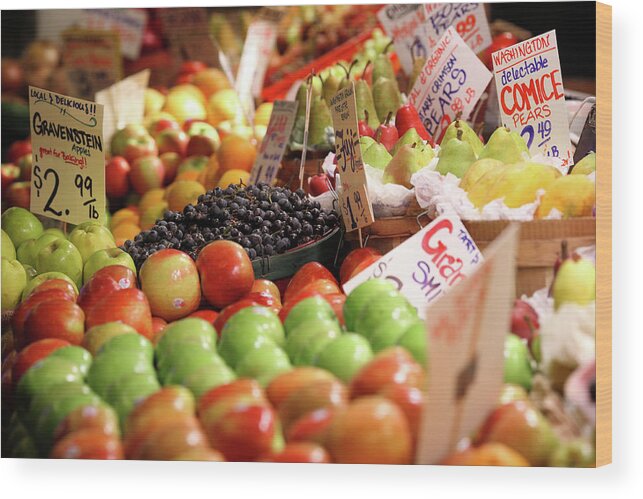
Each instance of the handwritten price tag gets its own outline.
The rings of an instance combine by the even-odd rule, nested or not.
[[[267,130],[251,172],[249,183],[254,184],[261,182],[271,184],[276,176],[282,160],[294,123],[298,102],[294,101],[279,101],[274,101],[273,108]]]
[[[109,31],[72,29],[63,33],[63,64],[65,68],[73,95],[76,97],[88,100],[92,100],[97,92],[115,83],[121,79],[123,74],[119,37],[116,32]]]
[[[515,224],[508,227],[485,252],[485,260],[467,279],[463,281],[446,296],[431,306],[426,316],[427,331],[429,335],[427,359],[429,367],[426,400],[422,415],[416,464],[438,464],[454,451],[459,441],[475,432],[486,418],[490,411],[496,407],[503,383],[504,343],[514,297],[515,262],[518,243],[519,225]]]
[[[30,210],[34,213],[73,224],[77,224],[90,220],[101,221],[105,215],[105,176],[104,143],[102,134],[103,106],[96,103],[59,94],[34,87],[29,87],[30,128],[34,162],[32,168]]]
[[[144,28],[147,21],[147,12],[143,9],[125,8],[127,9],[84,9],[81,24],[88,29],[95,30],[102,30],[115,31],[119,34],[120,40],[120,49],[123,56],[131,59],[135,59],[139,57],[142,43]]]
[[[374,217],[366,186],[366,176],[362,159],[358,128],[354,83],[349,87],[342,89],[331,99],[331,109],[333,124],[335,132],[335,146],[337,163],[342,187],[339,193],[340,208],[346,231],[351,231],[365,227],[374,222]]]
[[[430,49],[424,29],[424,24],[426,20],[426,14],[422,4],[411,5],[402,5],[392,4],[384,7],[378,11],[377,16],[387,35],[393,40],[396,52],[402,68],[406,74],[411,74],[413,67],[413,61],[414,57],[425,58],[430,54]]]
[[[417,109],[429,133],[434,137],[440,137],[459,112],[464,120],[469,116],[492,77],[490,73],[453,27],[449,27],[438,42],[417,79],[409,95],[409,100]]]
[[[564,167],[573,166],[573,153],[570,140],[567,109],[565,104],[563,83],[555,30],[493,53],[492,58],[502,122],[505,126],[520,133],[526,142],[531,154],[539,153],[561,159]]]
[[[466,44],[477,54],[492,44],[492,38],[485,11],[484,4],[480,3],[430,3],[425,5],[426,19],[424,26],[430,49],[434,49],[438,41],[450,27],[454,27]]]
[[[211,35],[207,11],[201,7],[190,7],[188,8],[164,8],[158,10],[165,34],[175,55],[175,59],[179,62],[183,60],[193,60],[200,61],[211,67],[216,67],[219,62],[219,56]]]
[[[481,254],[472,238],[458,217],[441,216],[357,275],[343,286],[345,293],[349,293],[360,284],[371,278],[381,278],[391,280],[422,316],[432,303],[469,275],[483,260]]]

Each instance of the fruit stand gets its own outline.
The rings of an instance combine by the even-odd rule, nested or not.
[[[42,32],[13,59],[3,57],[2,258],[2,457],[53,458],[594,467],[595,463],[596,411],[595,348],[596,145],[588,141],[591,119],[561,135],[559,127],[575,121],[584,105],[564,96],[563,82],[542,83],[553,119],[517,131],[498,112],[498,91],[491,75],[505,55],[544,36],[495,17],[483,4],[454,18],[442,33],[430,34],[428,21],[438,3],[397,10],[386,5],[216,9],[177,9],[173,18],[189,27],[190,36],[165,21],[164,9],[119,9],[124,25],[71,10],[69,29],[91,39],[119,36],[125,50],[115,56],[126,78],[106,83],[91,64],[92,45],[73,59],[67,33]],[[480,357],[495,360],[492,371],[479,373],[475,359],[454,374],[432,371],[441,340],[432,307],[459,289],[473,298],[480,280],[495,273],[497,255],[506,250],[507,289],[490,289],[480,298],[503,303],[449,313],[482,325]],[[431,404],[461,405],[437,396],[457,377],[458,400],[476,396],[467,387],[486,382],[489,394],[474,426],[453,428],[454,440],[435,453],[437,425],[426,416]],[[473,80],[442,94],[444,78],[466,79],[444,55],[448,43]],[[476,23],[486,39],[469,37],[466,23]],[[427,45],[407,44],[410,25]],[[438,120],[434,101],[451,96]],[[411,290],[424,272],[423,299]],[[430,239],[445,226],[454,238]],[[557,41],[556,54],[567,56],[563,37]],[[80,78],[91,99],[75,92]]]

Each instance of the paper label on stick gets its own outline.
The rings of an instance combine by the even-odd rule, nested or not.
[[[106,204],[105,193],[105,143],[102,136],[103,106],[92,102],[71,97],[34,87],[29,87],[29,105],[31,138],[33,153],[31,180],[30,210],[34,213],[65,222],[76,224],[91,220],[102,221],[105,215]]]
[[[167,8],[159,9],[159,13],[165,34],[175,55],[176,61],[189,60],[200,61],[211,67],[216,67],[219,63],[219,55],[211,35],[207,11],[202,7],[191,7],[187,8]]]
[[[92,100],[97,92],[119,81],[123,76],[122,59],[119,46],[119,37],[116,32],[110,31],[71,29],[62,34],[63,42],[62,57],[72,95],[87,100]]]
[[[493,76],[458,34],[453,27],[449,27],[437,44],[418,77],[409,95],[409,100],[418,111],[427,130],[437,140],[441,139],[442,135],[451,122],[455,120],[458,113],[461,113],[462,119],[467,119]]]
[[[339,205],[346,230],[351,231],[365,227],[374,222],[374,216],[366,185],[366,178],[359,140],[359,135],[354,84],[352,81],[350,86],[339,90],[331,100],[330,105],[335,136],[335,146],[337,166],[342,188],[339,192]]]
[[[114,133],[128,124],[139,124],[143,122],[144,114],[144,98],[151,71],[147,69],[128,77],[113,85],[96,93],[95,102],[104,106],[103,136],[106,143],[110,142]]]
[[[115,31],[119,34],[120,40],[120,48],[122,55],[130,59],[134,59],[138,58],[140,54],[144,30],[147,20],[147,14],[144,9],[128,8],[123,9],[84,9],[81,24],[88,29]]]
[[[414,57],[427,58],[430,52],[428,44],[428,39],[425,35],[424,24],[426,20],[426,13],[423,4],[392,4],[384,7],[378,11],[377,16],[387,35],[393,40],[396,52],[402,68],[407,75],[412,73]]]
[[[424,28],[429,48],[433,50],[444,33],[452,26],[458,33],[469,47],[477,54],[492,44],[492,38],[483,3],[430,3],[425,5],[426,17]]]
[[[504,379],[504,343],[509,326],[512,304],[515,297],[515,269],[520,224],[512,224],[491,244],[485,254],[485,261],[467,279],[463,281],[446,296],[431,306],[426,316],[428,339],[428,363],[427,388],[418,441],[416,464],[438,464],[454,451],[459,441],[475,432],[498,403]]]
[[[359,285],[371,278],[389,279],[418,311],[420,318],[424,316],[429,306],[458,283],[468,277],[483,260],[480,251],[459,218],[452,216],[441,216],[375,262],[343,285],[344,292],[348,294]]]
[[[493,53],[492,58],[502,122],[506,127],[519,133],[525,140],[532,155],[539,154],[560,158],[565,168],[573,165],[573,152],[570,139],[568,116],[564,95],[563,81],[557,45],[556,32],[553,30],[546,33]]]
[[[273,107],[266,133],[262,141],[261,147],[259,151],[251,172],[249,183],[254,184],[261,182],[271,184],[276,176],[280,166],[294,124],[298,103],[299,102],[278,100],[273,103]]]

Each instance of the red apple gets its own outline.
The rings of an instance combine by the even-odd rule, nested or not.
[[[413,459],[412,451],[413,445],[411,434],[407,420],[400,408],[386,398],[379,396],[369,396],[360,398],[352,402],[346,410],[341,411],[334,417],[329,430],[327,441],[327,448],[334,462],[350,464],[411,464]]]
[[[335,380],[336,378],[330,372],[320,368],[311,366],[304,366],[302,367],[297,367],[291,370],[281,374],[274,378],[266,388],[266,393],[272,405],[277,409],[296,391],[306,385],[322,380]]]
[[[219,313],[213,310],[205,309],[201,309],[203,310],[198,310],[190,314],[188,317],[194,317],[201,318],[205,320],[214,325],[214,324],[218,317]]]
[[[221,240],[210,243],[203,248],[199,254],[196,263],[199,272],[203,294],[207,302],[216,308],[222,308],[233,303],[238,300],[249,292],[254,282],[254,273],[251,261],[243,248],[239,244],[229,241]]]
[[[445,465],[462,466],[529,466],[529,462],[521,455],[512,449],[503,444],[497,443],[488,443],[477,447],[469,447],[456,451],[443,460],[441,464]]]
[[[313,411],[306,414],[291,424],[287,432],[286,440],[289,442],[300,441],[306,441],[315,442],[324,445],[332,421],[336,413],[343,408],[337,409],[330,407],[325,407]]]
[[[12,367],[12,380],[14,384],[17,384],[21,377],[32,366],[56,350],[63,347],[71,345],[68,341],[56,338],[48,338],[36,341],[30,344],[19,352]]]
[[[1,185],[2,193],[4,193],[10,185],[19,179],[20,175],[20,169],[18,166],[8,163],[10,164],[2,164],[0,168],[1,168]]]
[[[31,290],[27,296],[31,296],[51,289],[58,289],[62,291],[66,294],[66,298],[70,301],[75,302],[78,296],[76,289],[72,283],[66,280],[62,279],[48,279],[37,286]]]
[[[207,69],[207,65],[201,61],[193,60],[187,60],[189,61],[184,61],[181,65],[179,73],[183,75],[194,74]]]
[[[198,413],[202,422],[206,423],[208,418],[208,412],[217,419],[223,412],[236,403],[240,402],[264,405],[268,404],[263,389],[255,379],[245,378],[241,378],[234,381],[221,385],[215,387],[209,390],[200,397],[198,404]]]
[[[106,162],[105,169],[105,181],[106,195],[110,198],[120,198],[125,196],[129,193],[130,182],[129,178],[130,172],[130,165],[124,157],[120,156],[114,156]]]
[[[404,384],[392,383],[384,387],[379,394],[394,402],[404,413],[407,419],[413,442],[416,442],[418,437],[422,411],[424,403],[423,391],[418,388]]]
[[[94,273],[89,281],[81,289],[78,299],[78,303],[85,312],[87,316],[95,304],[99,302],[109,293],[123,289],[137,288],[137,278],[133,271],[128,267],[121,265],[111,265],[100,269]]]
[[[131,165],[130,180],[133,187],[136,192],[141,195],[149,190],[162,187],[163,185],[165,173],[163,164],[157,156],[153,155],[138,157]]]
[[[115,133],[111,140],[111,153],[115,156],[123,156],[131,165],[136,159],[147,156],[156,156],[158,151],[154,139],[147,131],[144,126],[135,124],[129,124]]]
[[[395,346],[384,349],[380,352],[356,374],[351,383],[351,397],[355,398],[367,395],[373,395],[378,393],[387,385],[392,383],[401,384],[423,389],[424,379],[424,371],[407,350],[399,346]]]
[[[277,301],[281,303],[281,295],[278,286],[273,282],[269,280],[265,279],[256,279],[254,282],[250,291],[252,293],[267,293],[273,296]]]
[[[221,310],[217,318],[214,323],[214,326],[219,336],[220,336],[227,321],[233,315],[240,310],[247,307],[260,305],[255,301],[249,298],[245,298],[231,304],[227,306]]]
[[[330,190],[331,186],[331,182],[325,173],[320,173],[309,178],[308,182],[308,186],[310,194],[315,197],[320,195]]]
[[[148,300],[142,291],[134,288],[122,289],[109,293],[96,303],[89,311],[87,315],[86,324],[87,329],[97,325],[109,322],[122,322],[131,326],[140,334],[151,340],[153,336],[152,327],[152,318]]]
[[[33,163],[33,158],[31,153],[26,154],[20,157],[16,160],[15,165],[19,167],[20,171],[20,180],[25,181],[31,181],[31,174]]]
[[[30,208],[30,194],[31,182],[27,181],[17,181],[19,182],[14,182],[9,185],[6,191],[5,196],[7,202],[7,206],[12,207],[20,207],[29,210]]]
[[[370,260],[374,256],[381,257],[381,253],[373,248],[363,247],[365,248],[357,248],[349,253],[344,260],[340,268],[340,283],[343,284],[348,281],[348,277],[353,274],[355,269],[365,260]]]
[[[364,258],[356,265],[352,271],[347,277],[345,282],[349,281],[371,265],[377,261],[382,257],[378,255],[372,255]]]
[[[514,303],[511,319],[511,332],[516,335],[526,340],[527,340],[530,344],[540,327],[537,314],[533,307],[523,300],[517,299]]]
[[[337,379],[333,375],[332,379],[322,379],[307,383],[292,391],[288,397],[281,404],[278,409],[281,421],[286,432],[291,425],[303,416],[315,410],[326,407],[338,408],[346,405],[348,398],[348,391],[344,385]]]
[[[170,184],[175,178],[177,174],[179,167],[183,160],[182,156],[175,152],[167,152],[160,155],[159,158],[160,159],[164,169],[164,175],[163,184],[166,185]]]
[[[124,459],[124,454],[120,439],[116,436],[112,435],[106,435],[103,431],[92,428],[88,428],[77,431],[66,436],[56,443],[51,452],[50,457],[56,459],[100,459],[102,460],[115,459],[119,460]]]
[[[281,452],[271,453],[261,458],[260,461],[266,462],[289,463],[330,463],[330,457],[327,451],[318,444],[310,442],[295,442],[287,444]]]
[[[7,155],[8,155],[8,160],[10,163],[14,163],[20,158],[25,155],[32,153],[32,145],[29,137],[26,139],[13,142],[9,148]]]
[[[175,152],[181,156],[185,156],[188,145],[189,138],[186,133],[181,130],[167,129],[159,133],[155,138],[158,149],[158,153],[161,154],[169,152]]]
[[[107,435],[118,437],[120,432],[119,427],[118,417],[115,411],[109,405],[88,405],[78,407],[69,413],[59,425],[56,429],[55,434],[56,441],[66,436],[81,430],[91,429]]]
[[[153,121],[148,126],[148,131],[151,136],[156,139],[157,136],[164,131],[171,130],[181,130],[181,126],[177,121],[164,118],[160,118]]]
[[[194,120],[188,125],[183,124],[189,137],[189,142],[187,148],[187,156],[210,156],[216,152],[219,147],[220,143],[219,135],[215,128],[210,124],[205,122]]]
[[[36,341],[48,338],[55,338],[64,340],[74,345],[80,345],[83,339],[84,331],[85,315],[82,309],[76,304],[65,299],[54,299],[39,304],[32,309],[27,316],[24,325],[24,334],[27,342],[32,343]]]
[[[284,304],[288,302],[290,298],[296,295],[305,287],[317,280],[324,280],[337,283],[335,278],[330,271],[321,264],[317,262],[310,262],[303,265],[292,278],[290,281],[283,297]]]
[[[141,288],[148,300],[152,314],[169,322],[185,317],[197,309],[201,300],[201,288],[199,280],[199,274],[194,260],[184,252],[174,249],[164,249],[154,253],[145,261],[140,270],[140,275]]]
[[[164,330],[168,323],[163,319],[159,317],[152,317],[152,323],[153,337],[156,338],[156,336]]]

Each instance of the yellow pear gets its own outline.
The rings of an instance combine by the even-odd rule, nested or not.
[[[498,178],[491,190],[490,195],[490,200],[504,198],[504,204],[511,208],[516,208],[535,201],[538,189],[547,189],[561,174],[557,169],[552,166],[528,162],[524,162],[508,166]]]
[[[463,190],[468,191],[488,172],[496,169],[498,172],[503,169],[505,165],[501,161],[490,158],[483,159],[478,160],[471,165],[461,179],[460,186]]]
[[[475,182],[472,182],[468,185],[466,190],[469,198],[473,205],[479,209],[483,207],[494,199],[492,196],[493,188],[498,180],[509,166],[501,163],[497,168],[490,169],[480,175]],[[475,171],[471,173],[474,175]]]
[[[220,122],[229,121],[235,124],[243,124],[245,120],[242,107],[241,102],[236,92],[232,89],[224,89],[212,95],[209,101],[208,110],[208,120],[212,125],[217,126]]]
[[[595,202],[595,183],[584,175],[567,175],[557,179],[547,188],[540,205],[536,213],[536,218],[545,218],[554,207],[562,213],[563,218],[591,216]]]
[[[169,92],[167,96],[163,111],[170,113],[181,123],[189,119],[205,119],[207,115],[204,96],[198,88],[189,84],[184,84],[172,88]]]
[[[254,119],[254,125],[262,125],[267,127],[272,113],[273,107],[273,103],[269,102],[265,102],[258,106],[255,112]]]
[[[144,116],[149,116],[161,112],[165,103],[165,97],[162,93],[155,89],[151,88],[146,88],[144,94]]]
[[[595,152],[590,152],[577,163],[572,169],[571,174],[578,175],[586,175],[590,174],[596,170],[596,156]]]

